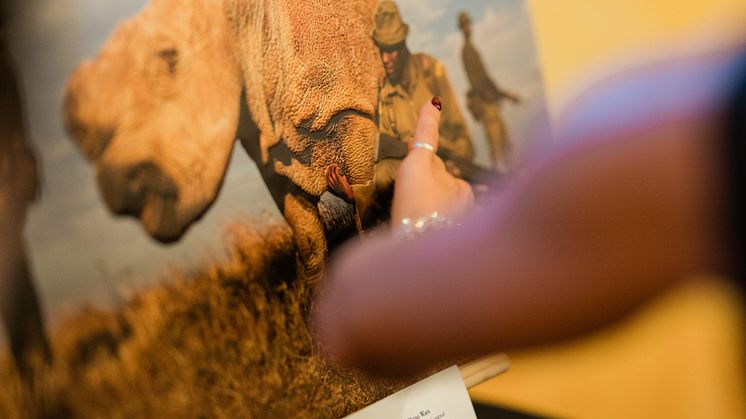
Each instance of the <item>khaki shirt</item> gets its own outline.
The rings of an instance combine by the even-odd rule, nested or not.
[[[504,98],[504,94],[491,79],[488,74],[481,58],[470,40],[466,40],[462,52],[462,57],[465,71],[471,87],[471,91],[481,99],[489,103],[497,102]]]
[[[433,96],[440,96],[443,100],[444,105],[439,129],[440,137],[440,148],[455,156],[469,160],[473,159],[473,147],[468,130],[442,63],[436,59],[424,54],[413,54],[403,71],[409,72],[410,82],[409,89],[405,89],[401,84],[393,85],[385,78],[380,93],[379,116],[379,127],[381,134],[407,142],[414,135],[419,111],[422,105],[431,100]]]

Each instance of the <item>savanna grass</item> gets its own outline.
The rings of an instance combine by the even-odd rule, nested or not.
[[[309,300],[313,290],[306,280],[296,277],[296,256],[290,229],[279,221],[257,220],[230,225],[226,233],[227,256],[191,272],[173,267],[158,285],[132,294],[122,306],[112,309],[84,308],[50,332],[54,356],[53,365],[39,370],[31,389],[21,382],[6,355],[0,361],[0,417],[163,418],[332,418],[344,416],[395,391],[402,383],[376,381],[329,363],[320,355],[308,327]]]

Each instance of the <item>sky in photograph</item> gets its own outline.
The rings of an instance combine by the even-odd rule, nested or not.
[[[31,137],[43,167],[43,198],[32,208],[27,228],[32,266],[48,314],[85,302],[108,304],[118,301],[125,290],[136,288],[161,278],[170,266],[189,268],[221,253],[221,232],[226,224],[238,218],[256,216],[264,212],[279,215],[253,163],[239,146],[235,149],[221,194],[209,213],[176,245],[163,246],[150,239],[134,219],[112,217],[101,199],[91,167],[85,162],[63,130],[61,116],[61,97],[66,78],[80,61],[95,54],[119,21],[135,14],[147,3],[143,0],[25,0],[11,26],[14,56],[22,72]],[[545,113],[540,70],[536,59],[530,21],[525,4],[519,0],[480,0],[467,2],[443,0],[408,0],[399,2],[404,19],[410,25],[409,48],[415,52],[424,52],[442,60],[463,108],[468,88],[460,57],[463,40],[456,23],[458,12],[465,8],[474,20],[474,43],[481,52],[489,72],[499,84],[523,97],[524,103],[519,107],[505,105],[504,115],[513,138],[519,142],[523,140],[534,116]],[[479,162],[487,164],[487,143],[481,128],[475,124],[464,107],[471,128]]]

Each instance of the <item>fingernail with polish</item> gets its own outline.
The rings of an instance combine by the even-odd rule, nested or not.
[[[438,96],[432,97],[431,104],[440,111],[442,111],[442,107],[443,107],[442,103],[442,99]]]

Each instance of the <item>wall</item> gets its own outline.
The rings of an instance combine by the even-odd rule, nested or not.
[[[725,281],[707,278],[689,283],[673,291],[614,327],[573,342],[511,354],[513,366],[510,372],[472,390],[472,397],[481,401],[511,406],[562,417],[645,418],[661,418],[746,417],[746,385],[743,372],[746,368],[741,355],[746,352],[743,342],[744,328],[739,315],[740,306],[735,293]],[[742,0],[697,1],[655,0],[621,0],[598,2],[571,0],[560,1],[529,0],[551,114],[556,118],[565,102],[601,68],[608,68],[625,61],[624,56],[649,54],[659,45],[687,37],[704,38],[717,35],[725,28],[746,20],[746,3]]]

